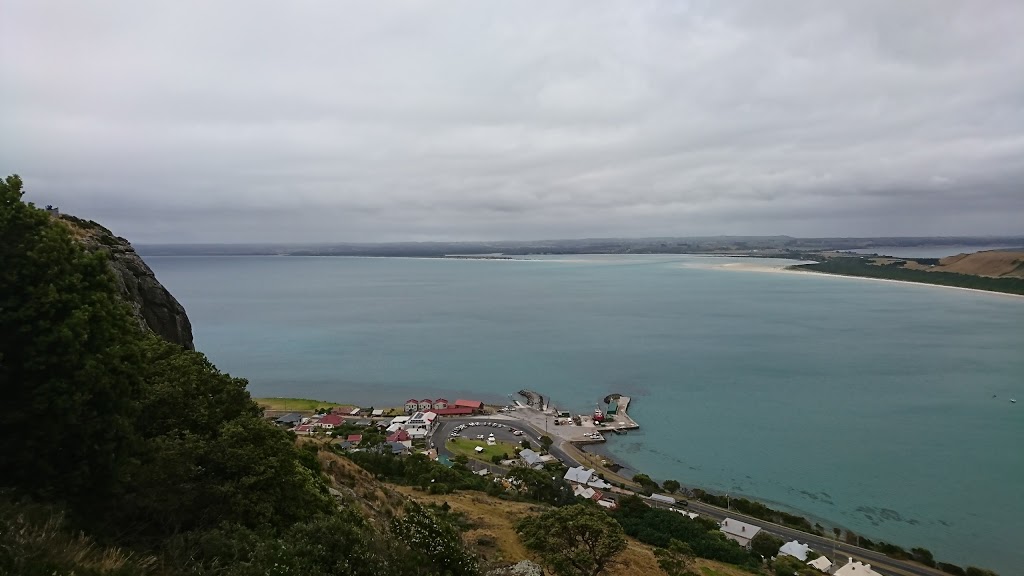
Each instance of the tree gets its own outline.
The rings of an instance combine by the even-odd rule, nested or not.
[[[668,576],[696,576],[694,569],[694,553],[692,549],[689,545],[678,540],[672,539],[668,548],[655,548],[654,553],[659,566]]]
[[[766,559],[776,556],[779,550],[784,543],[783,540],[761,529],[750,542],[750,547],[752,551]]]
[[[478,574],[477,558],[465,548],[458,529],[429,510],[415,503],[406,504],[404,515],[394,521],[392,532],[397,540],[405,543],[413,553],[414,557],[406,561],[409,569],[429,567],[429,573],[447,574],[453,576],[469,576]],[[409,573],[406,569],[401,573]]]
[[[665,480],[662,484],[663,489],[670,493],[674,493],[678,492],[681,487],[681,485],[678,481],[674,480]]]
[[[15,174],[0,182],[0,388],[4,395],[0,413],[0,452],[4,457],[5,471],[0,483],[43,496],[56,496],[86,513],[98,511],[115,492],[121,465],[129,458],[137,439],[132,428],[140,387],[138,338],[141,331],[118,293],[105,253],[88,253],[72,236],[69,226],[23,200],[23,183]],[[25,433],[36,428],[40,413],[58,416],[61,425],[48,427],[45,433]]]
[[[550,448],[553,443],[553,439],[550,436],[545,435],[541,436],[539,441],[542,447],[546,450]]]
[[[927,549],[919,547],[911,548],[911,553],[913,557],[913,560],[930,567],[935,567],[936,563],[933,556],[932,552]]]
[[[543,514],[525,519],[517,525],[517,531],[526,547],[540,556],[543,561],[557,576],[597,576],[613,563],[617,555],[626,548],[625,534],[618,523],[596,507],[583,504],[577,504],[548,511]]]

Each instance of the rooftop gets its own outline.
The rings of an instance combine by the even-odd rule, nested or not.
[[[806,544],[801,544],[799,541],[795,540],[784,544],[778,551],[779,555],[786,555],[794,557],[802,561],[806,561],[809,550],[810,552],[810,547]]]
[[[760,527],[749,524],[730,518],[725,518],[721,523],[720,530],[724,533],[747,539],[751,539],[760,531]]]

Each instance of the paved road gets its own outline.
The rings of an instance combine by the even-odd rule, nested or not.
[[[728,517],[754,525],[787,541],[797,540],[810,546],[833,561],[833,570],[847,563],[849,558],[870,564],[876,571],[887,576],[949,576],[943,572],[915,563],[893,559],[883,554],[851,545],[768,522],[690,499],[687,509],[718,521]],[[543,433],[527,422],[509,417],[474,417],[441,420],[435,428],[432,438],[437,438],[436,444],[440,452],[449,457],[454,455],[444,447],[447,436],[444,430],[470,421],[498,421],[509,423],[525,432],[534,444]],[[553,445],[548,451],[568,466],[582,466],[557,445]],[[485,466],[494,474],[506,474],[508,468],[471,460],[473,464],[480,465],[474,469]],[[648,500],[650,506],[667,509],[670,505]],[[612,498],[620,495],[607,493]]]
[[[830,538],[817,536],[720,508],[690,499],[687,509],[718,521],[723,519],[727,516],[756,526],[787,541],[796,540],[809,545],[816,551],[831,559],[834,563],[833,570],[847,563],[849,558],[870,564],[878,573],[894,576],[948,576],[943,572],[915,563],[893,559],[883,554],[833,540]],[[647,501],[650,506],[667,509],[671,506],[654,501]]]

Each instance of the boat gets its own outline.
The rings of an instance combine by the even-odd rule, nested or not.
[[[604,413],[599,406],[595,410],[593,414],[593,420],[595,423],[604,421],[605,417]]]
[[[1012,398],[1010,400],[1011,403],[1016,403],[1016,399]]]

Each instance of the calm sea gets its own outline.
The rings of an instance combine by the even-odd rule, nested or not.
[[[589,256],[528,261],[290,257],[148,257],[160,280],[182,301],[192,319],[197,345],[223,370],[249,379],[255,396],[295,396],[379,406],[398,406],[408,397],[470,397],[500,402],[523,387],[541,391],[563,407],[587,412],[610,391],[634,396],[631,411],[643,430],[611,441],[608,448],[629,465],[660,479],[755,497],[834,522],[869,537],[930,548],[943,560],[987,566],[1012,575],[1024,560],[1024,299],[939,288],[810,275],[716,269],[723,259],[679,256]]]

